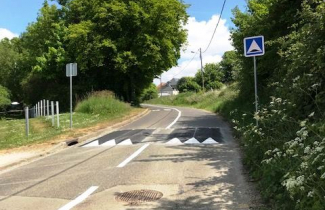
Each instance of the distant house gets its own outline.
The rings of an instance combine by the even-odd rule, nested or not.
[[[177,89],[177,83],[179,80],[180,79],[173,78],[173,79],[167,82],[168,83],[163,83],[159,85],[158,86],[159,97],[162,96],[168,96],[175,95],[179,94],[179,91]]]

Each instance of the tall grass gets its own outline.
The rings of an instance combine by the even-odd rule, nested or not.
[[[238,106],[238,104],[245,104],[238,102],[238,91],[235,84],[232,85],[224,87],[222,90],[213,91],[205,92],[207,93],[199,92],[200,93],[190,92],[182,93],[176,96],[162,97],[155,99],[150,100],[145,103],[156,104],[168,105],[177,106],[184,106],[196,108],[203,109],[214,112],[218,112],[224,115],[228,116],[231,110]]]
[[[122,114],[131,109],[131,107],[127,104],[120,101],[116,99],[112,93],[113,92],[105,91],[97,91],[99,92],[94,92],[89,95],[86,99],[78,103],[75,110],[76,112],[90,114],[111,115],[118,115]]]

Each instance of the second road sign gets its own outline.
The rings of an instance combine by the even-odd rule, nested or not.
[[[251,57],[264,55],[265,51],[264,46],[264,36],[257,36],[253,37],[246,37],[244,40],[244,51],[245,57]]]

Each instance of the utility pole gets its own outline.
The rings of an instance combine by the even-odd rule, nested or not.
[[[200,51],[200,55],[201,65],[201,69],[202,83],[203,91],[205,91],[204,80],[203,72],[203,68],[202,55],[201,48],[199,49]]]
[[[162,98],[162,75],[160,75],[160,92]]]

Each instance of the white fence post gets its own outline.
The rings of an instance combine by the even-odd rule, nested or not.
[[[43,99],[43,116],[46,116],[46,101],[47,100]]]
[[[40,116],[43,116],[43,101],[41,99],[40,104]]]
[[[56,101],[56,106],[57,120],[57,128],[61,127],[60,126],[59,121],[59,103],[60,102]]]
[[[55,102],[51,101],[51,107],[52,121],[52,125],[53,127],[55,122],[54,119],[55,121],[54,116],[54,103]]]
[[[26,135],[28,138],[29,134],[29,110],[27,106],[25,109],[25,114],[26,128]]]
[[[49,100],[47,100],[47,114],[48,118],[50,114],[49,111]]]

